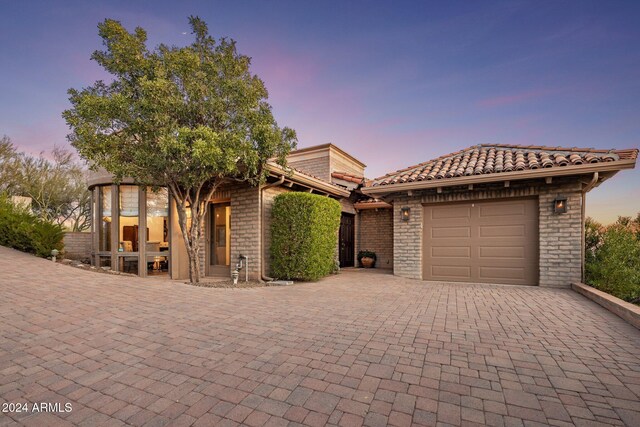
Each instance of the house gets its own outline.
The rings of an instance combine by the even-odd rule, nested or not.
[[[275,196],[285,191],[304,191],[334,198],[343,206],[337,252],[341,267],[356,266],[356,253],[362,249],[374,250],[378,256],[377,267],[389,269],[398,276],[433,281],[477,282],[549,286],[565,286],[582,278],[584,207],[586,193],[621,170],[635,167],[638,150],[601,150],[535,146],[479,145],[370,180],[365,179],[365,164],[331,143],[293,151],[288,158],[290,174],[274,163],[268,163],[269,179],[259,187],[239,183],[221,188],[211,199],[201,250],[200,268],[204,275],[228,277],[241,255],[247,257],[248,273],[252,279],[268,278],[270,271],[269,259],[271,210]],[[93,196],[93,261],[97,265],[143,276],[161,274],[180,280],[188,277],[187,255],[178,224],[175,204],[164,189],[156,192],[136,186],[129,179],[116,186],[107,172],[93,174],[90,184]]]

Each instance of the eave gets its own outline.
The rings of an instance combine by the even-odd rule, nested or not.
[[[306,187],[313,191],[337,197],[346,198],[350,196],[350,191],[341,188],[309,175],[303,174],[296,171],[286,171],[282,168],[273,164],[267,164],[266,167],[270,174],[277,177],[284,175],[286,180]]]

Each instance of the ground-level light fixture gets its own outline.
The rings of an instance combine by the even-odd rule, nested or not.
[[[567,212],[567,197],[562,195],[558,195],[554,200],[553,205],[554,213],[557,214],[562,214]]]
[[[408,207],[402,207],[401,210],[401,217],[402,221],[409,221],[410,217],[410,208]]]

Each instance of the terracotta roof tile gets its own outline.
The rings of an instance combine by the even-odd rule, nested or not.
[[[364,177],[344,172],[332,172],[331,174],[332,178],[340,179],[346,181],[358,184],[360,184],[364,182]]]
[[[590,148],[571,148],[540,146],[524,146],[500,144],[482,144],[445,155],[432,160],[391,173],[367,182],[366,186],[380,186],[419,181],[445,179],[466,176],[562,167],[576,165],[604,162],[612,162],[620,160],[636,159],[638,155],[638,149],[614,150],[602,150]]]

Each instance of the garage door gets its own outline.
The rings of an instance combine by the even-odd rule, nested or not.
[[[424,280],[528,285],[538,285],[538,206],[537,199],[520,199],[505,201],[486,201],[471,203],[437,204],[424,207],[424,237],[423,276]]]

